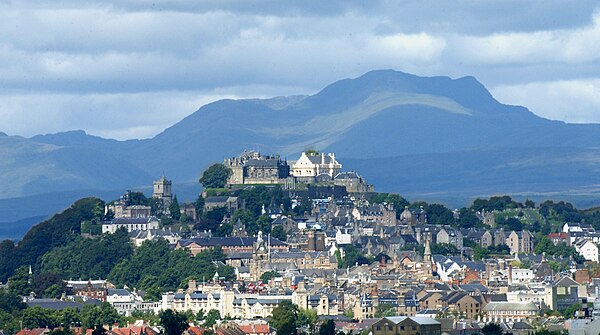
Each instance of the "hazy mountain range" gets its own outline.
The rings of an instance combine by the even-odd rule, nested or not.
[[[152,180],[164,174],[174,181],[175,192],[185,200],[192,200],[200,190],[197,180],[201,171],[209,165],[246,150],[258,150],[266,154],[278,153],[283,157],[294,161],[302,150],[311,149],[335,153],[346,170],[355,169],[381,191],[397,192],[409,198],[444,202],[452,206],[465,205],[472,197],[499,194],[516,194],[540,199],[545,198],[566,199],[586,207],[600,201],[600,124],[568,124],[538,117],[525,108],[500,104],[475,78],[421,77],[391,70],[371,71],[360,78],[337,81],[314,95],[238,100],[222,100],[208,104],[151,139],[120,141],[100,138],[76,131],[26,138],[0,134],[0,222],[36,220],[68,206],[75,199],[84,195],[116,197],[127,189],[150,188]],[[5,230],[12,225],[4,223]]]

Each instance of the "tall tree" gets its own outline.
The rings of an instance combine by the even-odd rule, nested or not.
[[[208,169],[204,171],[199,181],[203,186],[205,188],[223,188],[226,184],[227,180],[232,173],[231,169],[222,164],[212,164]]]
[[[294,304],[289,300],[285,300],[280,302],[278,306],[273,309],[272,313],[272,317],[271,321],[273,326],[277,331],[278,335],[297,335],[297,329],[296,325],[298,320],[298,306]]]
[[[171,216],[174,220],[179,220],[180,216],[181,216],[179,203],[178,202],[177,197],[175,194],[170,205],[169,209]]]
[[[333,320],[332,319],[328,319],[320,325],[319,331],[319,335],[335,335],[335,324]]]
[[[199,219],[203,213],[204,207],[205,202],[203,197],[202,194],[199,194],[197,199],[194,204],[195,209],[197,218],[198,217]]]
[[[165,331],[165,335],[181,335],[189,326],[187,319],[187,316],[183,313],[175,312],[169,309],[164,311],[159,314],[160,322]]]
[[[485,335],[502,335],[502,330],[501,326],[495,323],[487,323],[481,330],[482,334]]]
[[[9,290],[13,293],[18,295],[25,296],[29,295],[32,289],[31,281],[32,279],[29,273],[29,266],[20,266],[15,272],[13,276],[9,278],[8,283]]]
[[[218,310],[215,309],[211,309],[206,315],[204,319],[203,327],[207,328],[211,328],[218,320],[221,320],[221,316]]]

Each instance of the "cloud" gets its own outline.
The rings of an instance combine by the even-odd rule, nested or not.
[[[82,129],[93,135],[116,139],[145,138],[151,137],[180,120],[202,105],[218,99],[238,97],[230,95],[212,94],[208,92],[148,92],[144,93],[106,94],[62,94],[50,93],[44,94],[16,93],[0,96],[0,124],[10,126],[5,128],[7,133],[25,136],[32,136],[37,134],[52,133],[68,130]]]
[[[575,80],[548,82],[536,82],[519,85],[505,85],[492,88],[493,95],[502,102],[509,104],[526,106],[534,113],[543,117],[554,120],[561,120],[572,123],[600,123],[600,79],[587,80],[586,78],[581,80]]]
[[[576,5],[562,1],[528,2],[513,0],[491,3],[462,0],[443,2],[428,0],[418,2],[306,1],[191,1],[175,0],[159,4],[149,0],[118,0],[100,3],[86,0],[32,1],[13,1],[0,2],[0,95],[0,130],[13,134],[31,135],[80,128],[92,133],[121,139],[152,136],[198,108],[203,103],[222,97],[265,97],[278,95],[314,93],[335,80],[358,76],[373,69],[390,68],[423,75],[475,76],[485,84],[496,88],[504,101],[519,101],[519,92],[510,87],[527,88],[526,84],[600,79],[600,45],[591,42],[600,40],[600,18],[594,1],[579,1]],[[576,99],[578,93],[573,90],[567,99],[584,111],[588,106]]]
[[[593,17],[592,25],[570,30],[553,30],[513,33],[496,33],[486,36],[459,36],[454,44],[455,52],[459,53],[468,60],[478,63],[491,64],[525,64],[548,63],[570,63],[593,62],[600,60],[600,44],[592,42],[600,40],[600,13],[596,13]]]

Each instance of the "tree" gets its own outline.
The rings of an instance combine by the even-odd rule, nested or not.
[[[82,326],[86,328],[93,328],[96,326],[102,326],[101,315],[101,311],[99,307],[91,304],[87,304],[82,307],[80,314]]]
[[[335,335],[335,324],[333,320],[332,319],[328,319],[320,325],[319,330],[319,335]]]
[[[18,295],[8,290],[4,289],[0,289],[0,309],[9,313],[12,313],[26,308],[26,305]]]
[[[49,332],[48,335],[74,335],[73,331],[71,329],[67,328],[58,328]]]
[[[459,212],[459,218],[457,221],[458,226],[462,228],[471,228],[479,226],[483,225],[482,224],[482,223],[477,217],[475,214],[474,210],[473,210],[466,208],[462,208]]]
[[[172,219],[177,220],[179,220],[180,216],[181,216],[179,203],[178,202],[177,197],[175,194],[174,196],[169,207],[169,211]]]
[[[196,215],[199,219],[203,213],[205,202],[203,197],[202,194],[199,194],[198,197],[194,203],[195,211],[196,211]]]
[[[357,263],[360,265],[373,263],[373,258],[368,258],[360,251],[356,247],[352,245],[347,245],[349,246],[344,246],[344,256],[343,263],[342,267],[344,268],[349,266],[353,266]]]
[[[502,335],[502,329],[500,325],[493,323],[487,323],[481,330],[482,334],[485,335]]]
[[[424,208],[427,213],[427,221],[429,224],[433,224],[446,225],[454,223],[454,218],[453,213],[451,210],[440,204],[431,204]]]
[[[70,326],[74,326],[81,323],[81,319],[80,314],[78,310],[72,307],[67,307],[60,311],[59,316],[59,320],[62,325],[66,327]]]
[[[221,237],[231,236],[233,231],[233,225],[230,223],[225,223],[218,226],[218,227],[214,232],[214,236]]]
[[[298,308],[298,318],[296,324],[297,327],[307,327],[312,330],[316,324],[317,320],[317,315],[316,310],[312,309],[308,309]]]
[[[101,325],[95,325],[93,328],[92,335],[106,335],[107,333],[106,329]]]
[[[459,254],[459,251],[456,246],[448,243],[436,243],[431,245],[431,250],[432,254],[448,256],[449,255],[454,255]]]
[[[572,305],[564,309],[563,313],[562,313],[565,318],[566,319],[573,318],[575,314],[575,312],[581,309],[582,307],[581,303],[577,303]]]
[[[523,230],[523,224],[519,219],[515,218],[507,218],[505,222],[503,223],[497,223],[500,225],[504,225],[507,229],[516,231],[520,231]]]
[[[38,297],[42,297],[56,298],[57,292],[59,298],[60,296],[66,286],[64,283],[62,276],[55,273],[44,272],[38,275],[34,276],[33,281],[33,290]],[[46,292],[51,286],[53,289]]]
[[[232,173],[231,169],[222,164],[212,164],[208,169],[203,172],[202,177],[198,180],[203,186],[205,188],[223,188],[226,184],[227,180]]]
[[[31,275],[29,273],[29,266],[20,266],[15,272],[13,276],[9,278],[8,285],[10,291],[15,294],[23,296],[28,296],[32,289],[30,283],[31,279]]]
[[[211,328],[218,320],[221,320],[221,316],[218,310],[214,309],[211,309],[206,315],[205,319],[204,320],[203,327],[207,328]]]
[[[159,314],[160,324],[165,330],[165,335],[181,335],[189,326],[187,319],[187,316],[183,313],[175,312],[169,309],[164,311]]]
[[[375,318],[379,318],[396,315],[396,308],[390,303],[382,303],[377,306],[375,313]]]
[[[4,265],[5,272],[0,274],[0,281],[5,282],[7,278],[11,276],[16,268],[22,266],[31,267],[35,270],[39,267],[41,257],[50,250],[58,246],[62,246],[75,239],[80,235],[81,223],[87,220],[92,221],[101,219],[103,216],[103,212],[99,213],[95,210],[99,207],[104,208],[104,203],[100,199],[92,198],[86,198],[77,201],[70,208],[59,214],[54,215],[52,218],[32,227],[17,245],[12,250],[8,255],[1,255],[11,260],[7,263],[3,263],[0,258],[0,268]],[[3,244],[3,252],[8,250],[4,249],[10,246]]]
[[[236,224],[239,220],[243,224],[249,236],[256,235],[258,231],[258,227],[256,224],[256,219],[251,211],[241,208],[236,210],[233,214],[231,218],[231,223]]]
[[[120,322],[121,318],[120,314],[119,314],[115,308],[111,306],[109,302],[103,302],[100,307],[100,320],[101,324],[111,326]]]
[[[36,328],[48,328],[53,329],[59,325],[59,321],[56,315],[51,310],[42,308],[38,306],[34,306],[28,308],[23,311],[23,318],[22,316],[23,327],[31,329]]]
[[[297,335],[297,327],[298,315],[299,311],[298,306],[294,304],[289,300],[285,300],[280,302],[278,306],[273,309],[272,313],[272,317],[271,321],[273,326],[277,331],[278,335]]]
[[[271,231],[271,235],[272,237],[284,242],[287,240],[287,234],[281,225],[276,225]]]
[[[272,279],[276,277],[281,277],[281,276],[278,272],[274,271],[267,271],[262,274],[260,278],[262,283],[265,284],[266,284]]]

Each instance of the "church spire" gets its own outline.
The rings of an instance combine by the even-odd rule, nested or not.
[[[430,247],[429,238],[427,238],[424,252],[424,261],[431,261],[431,251]]]

